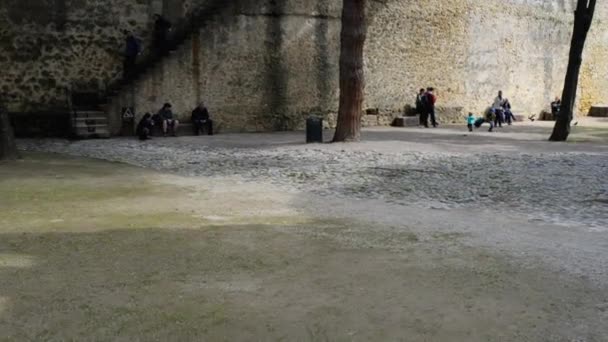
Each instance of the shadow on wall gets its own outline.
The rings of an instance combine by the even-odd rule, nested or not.
[[[270,0],[269,4],[268,21],[266,30],[265,49],[267,53],[265,60],[266,62],[266,70],[265,93],[264,99],[266,110],[262,122],[267,122],[271,129],[277,131],[283,131],[291,129],[288,115],[286,115],[286,101],[287,73],[284,64],[282,53],[284,42],[282,26],[282,16],[285,6],[285,1],[279,0]]]
[[[319,20],[315,30],[316,46],[318,58],[318,65],[316,78],[317,82],[318,97],[319,101],[318,105],[321,110],[326,110],[333,107],[331,100],[333,91],[329,76],[333,74],[332,65],[330,61],[329,43],[328,39],[329,31],[329,22],[326,20]],[[318,13],[328,13],[329,9],[328,2],[324,0],[317,0],[317,4],[316,9]]]
[[[288,68],[286,64],[286,41],[284,25],[289,18],[285,18],[287,0],[269,0],[268,4],[265,46],[266,54],[265,58],[266,70],[264,87],[265,91],[262,107],[264,111],[261,115],[264,128],[276,131],[283,131],[301,129],[306,117],[312,114],[325,117],[330,109],[337,106],[337,101],[334,101],[334,94],[337,90],[334,86],[334,81],[330,75],[337,75],[336,64],[332,59],[330,48],[331,44],[329,40],[330,30],[330,22],[326,19],[316,19],[314,27],[314,36],[310,37],[314,42],[316,68],[314,77],[317,95],[315,103],[310,103],[312,109],[295,113],[290,106],[290,100],[288,92]],[[330,0],[316,0],[314,10],[318,13],[328,13],[330,9]]]

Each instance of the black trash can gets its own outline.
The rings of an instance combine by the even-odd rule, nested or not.
[[[309,117],[306,122],[306,143],[323,143],[323,119],[316,117]]]

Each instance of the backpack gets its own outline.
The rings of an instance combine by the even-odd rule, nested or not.
[[[427,110],[429,109],[429,105],[431,100],[428,98],[429,94],[427,93],[425,93],[425,94],[421,96],[422,109]]]

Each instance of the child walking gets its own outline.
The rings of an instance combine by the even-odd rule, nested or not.
[[[467,125],[469,132],[473,132],[473,125],[475,124],[476,120],[473,114],[474,113],[469,113],[467,120]]]

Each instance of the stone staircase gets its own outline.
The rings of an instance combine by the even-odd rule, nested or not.
[[[71,134],[72,138],[79,139],[106,138],[110,138],[109,120],[108,115],[104,109],[103,102],[96,93],[79,93],[77,92],[68,94],[69,101]]]
[[[103,138],[110,138],[110,133],[106,111],[78,111],[73,113],[72,122],[72,133],[74,137],[80,139]]]
[[[69,96],[70,100],[71,124],[73,137],[79,139],[106,138],[111,136],[109,114],[105,111],[108,104],[142,76],[156,67],[191,38],[196,31],[207,25],[210,18],[217,14],[224,8],[230,5],[232,1],[222,0],[208,0],[205,4],[196,8],[185,18],[181,22],[173,23],[173,30],[168,38],[167,45],[167,53],[161,55],[150,53],[142,57],[129,77],[125,79],[122,76],[122,72],[105,86],[105,91],[101,94],[95,94],[84,92],[74,92]]]
[[[208,0],[205,4],[196,8],[185,18],[181,22],[173,23],[173,29],[168,38],[166,45],[167,52],[161,55],[150,53],[141,58],[132,74],[126,80],[119,76],[112,82],[106,86],[106,97],[111,98],[120,94],[122,90],[138,80],[143,75],[157,66],[161,63],[169,56],[176,51],[193,36],[196,31],[208,24],[209,20],[232,2],[227,0]]]

